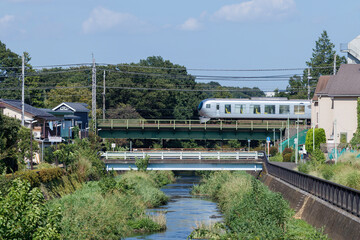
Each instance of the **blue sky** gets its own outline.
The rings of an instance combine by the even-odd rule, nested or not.
[[[187,0],[134,0],[130,1],[112,0],[0,0],[0,40],[16,53],[29,52],[32,58],[30,63],[34,66],[91,62],[91,54],[93,53],[98,63],[109,63],[114,64],[136,62],[149,56],[159,56],[191,69],[199,68],[212,69],[253,69],[276,68],[296,68],[305,67],[305,61],[309,60],[316,41],[323,30],[327,31],[338,52],[340,43],[347,43],[360,34],[357,26],[360,26],[360,2],[355,0],[340,1],[316,0],[200,0],[193,1]],[[271,82],[220,82],[224,85],[259,87],[264,90],[285,89],[287,81]],[[203,72],[189,71],[194,74],[245,76],[256,75],[252,72]],[[302,71],[264,72],[260,75],[294,74]]]

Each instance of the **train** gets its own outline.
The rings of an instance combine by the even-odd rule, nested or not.
[[[230,99],[212,98],[201,101],[198,107],[199,117],[201,124],[212,119],[250,120],[285,120],[289,119],[294,120],[298,119],[306,122],[310,125],[311,117],[311,104],[310,100],[289,100],[286,98],[262,98],[240,99]]]

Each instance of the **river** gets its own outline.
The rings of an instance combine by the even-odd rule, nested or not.
[[[181,239],[183,240],[187,238],[195,227],[200,223],[211,224],[222,220],[221,215],[215,203],[202,198],[193,197],[190,194],[191,187],[195,184],[199,183],[201,177],[193,176],[180,176],[175,183],[166,185],[161,189],[166,195],[170,197],[168,204],[158,208],[149,210],[149,215],[154,212],[163,211],[166,213],[167,225],[166,231],[152,234],[125,238],[129,240],[144,239]]]

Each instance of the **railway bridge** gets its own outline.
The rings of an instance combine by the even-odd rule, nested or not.
[[[212,120],[206,123],[202,123],[198,120],[171,120],[139,119],[106,119],[104,120],[98,120],[97,123],[98,135],[103,138],[115,138],[138,139],[183,139],[206,140],[230,140],[234,139],[241,140],[263,140],[270,136],[271,141],[280,139],[288,123],[282,120],[244,120],[240,121],[222,120]]]

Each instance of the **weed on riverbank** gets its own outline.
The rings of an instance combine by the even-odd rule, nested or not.
[[[131,171],[116,177],[111,176],[105,177],[100,182],[87,182],[83,187],[72,194],[49,202],[50,205],[60,204],[63,217],[60,225],[62,226],[61,232],[63,239],[118,239],[140,232],[150,232],[164,230],[166,227],[166,221],[163,216],[153,217],[145,214],[147,207],[154,207],[166,203],[168,199],[166,195],[159,189],[159,184],[157,179],[164,179],[164,176],[169,176],[169,182],[173,177],[172,173],[166,172],[155,172],[150,174],[146,172]]]
[[[326,236],[303,221],[293,218],[294,214],[287,203],[280,194],[272,192],[259,181],[244,172],[234,172],[223,171],[211,173],[209,177],[205,178],[200,185],[194,187],[192,193],[194,194],[207,195],[219,203],[220,208],[224,214],[225,224],[214,227],[200,227],[194,230],[189,237],[193,239],[209,238],[214,239],[327,239]],[[226,232],[222,234],[219,228]],[[217,231],[212,231],[213,228]]]

